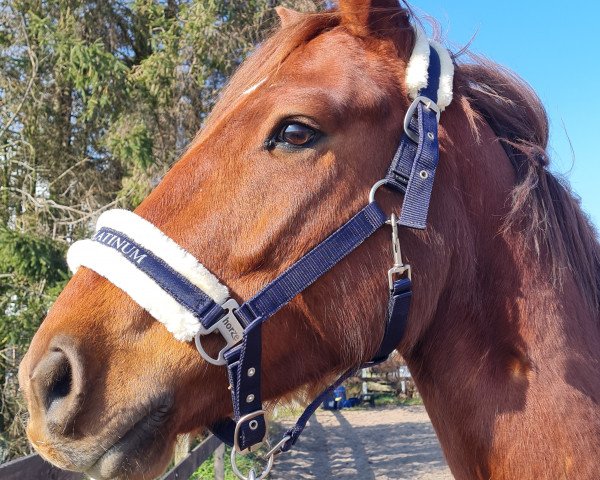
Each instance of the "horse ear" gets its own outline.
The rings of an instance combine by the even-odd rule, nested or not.
[[[302,17],[302,13],[286,7],[281,6],[277,6],[275,9],[280,21],[282,27],[286,27],[290,25],[299,21]]]
[[[372,33],[384,32],[387,30],[394,30],[398,28],[405,28],[409,27],[409,19],[408,12],[400,6],[399,0],[339,0],[339,9],[341,16],[341,23],[348,28],[355,34],[363,36]]]

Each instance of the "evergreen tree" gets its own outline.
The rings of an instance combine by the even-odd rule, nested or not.
[[[230,74],[274,23],[273,2],[266,0],[235,1],[229,0],[48,0],[0,0],[0,369],[2,393],[0,408],[0,462],[29,450],[23,435],[22,407],[17,396],[16,367],[38,324],[69,276],[63,256],[70,242],[88,235],[99,212],[115,206],[134,208],[150,191],[197,132]],[[309,0],[281,2],[299,9],[315,9],[315,5]]]

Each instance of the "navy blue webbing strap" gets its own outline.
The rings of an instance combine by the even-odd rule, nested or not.
[[[419,139],[415,142],[404,132],[400,144],[393,158],[386,176],[388,186],[405,194],[399,224],[410,228],[425,229],[430,198],[435,176],[435,172],[439,159],[438,134],[438,113],[432,108],[427,108],[422,102],[418,103],[408,125],[409,130]],[[436,103],[441,69],[441,62],[437,51],[430,45],[430,63],[428,73],[428,86],[419,93],[419,97],[424,97]]]
[[[390,294],[390,298],[388,306],[388,315],[384,335],[378,351],[369,363],[370,366],[385,361],[396,348],[403,337],[407,325],[412,295],[412,281],[408,278],[401,278],[393,282],[393,288]]]
[[[431,194],[434,182],[436,170],[439,160],[438,129],[437,113],[420,102],[417,108],[419,131],[419,141],[408,184],[406,190],[398,225],[419,229],[425,229],[427,220]]]
[[[362,243],[384,224],[387,218],[375,202],[367,205],[341,227],[275,279],[239,308],[237,315],[243,320],[249,323],[257,319],[266,320],[338,263],[347,255]]]
[[[430,50],[428,72],[428,83],[426,87],[420,91],[418,95],[428,98],[437,104],[438,102],[438,94],[441,72],[441,60],[436,49],[430,45],[429,50]]]
[[[232,402],[234,406],[234,416],[238,430],[238,436],[237,440],[239,449],[244,450],[263,441],[267,434],[266,421],[262,413],[261,382],[261,367],[262,363],[261,352],[262,325],[257,322],[245,329],[243,343],[224,354],[227,361],[228,374],[231,390]]]
[[[415,143],[405,133],[394,157],[391,165],[386,175],[387,185],[405,194],[399,221],[399,225],[420,229],[425,229],[436,169],[439,161],[438,126],[437,113],[432,109],[426,107],[423,103],[419,102],[415,110],[415,114],[411,119],[409,127],[418,137],[419,142]]]
[[[399,146],[393,158],[390,166],[385,178],[389,187],[393,188],[401,193],[405,192],[409,182],[412,169],[417,150],[418,145],[414,142],[404,133]],[[412,117],[409,127],[415,134],[418,134],[418,122],[415,115]]]

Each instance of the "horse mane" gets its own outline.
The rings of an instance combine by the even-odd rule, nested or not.
[[[457,65],[456,89],[467,101],[474,114],[478,115],[488,123],[500,141],[516,172],[517,180],[510,199],[511,209],[504,222],[504,229],[517,228],[524,234],[533,252],[549,262],[554,284],[561,285],[565,269],[572,274],[590,305],[597,313],[600,309],[600,247],[595,229],[581,208],[579,200],[574,196],[566,180],[559,178],[549,171],[549,157],[547,151],[549,131],[547,114],[538,96],[526,82],[504,67],[484,58],[471,56],[473,61]],[[478,137],[477,119],[471,121],[473,130]]]
[[[572,274],[591,307],[600,312],[600,248],[595,230],[565,180],[557,177],[548,170],[549,160],[547,149],[549,130],[547,114],[538,96],[526,82],[504,67],[487,59],[470,55],[471,61],[456,64],[455,91],[466,100],[466,107],[473,133],[478,139],[481,121],[485,121],[494,131],[515,169],[517,181],[510,198],[511,208],[504,222],[504,230],[520,228],[533,252],[550,265],[553,283],[560,286],[566,269]],[[245,61],[224,91],[200,134],[200,138],[208,136],[231,111],[241,107],[240,93],[258,84],[278,69],[292,51],[324,32],[339,25],[339,15],[335,10],[303,15],[302,20],[286,28],[278,29],[263,42],[258,50]]]

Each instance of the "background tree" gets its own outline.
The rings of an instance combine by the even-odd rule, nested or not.
[[[149,192],[192,139],[215,102],[220,89],[237,66],[274,23],[273,1],[263,0],[238,1],[228,0],[48,0],[0,0],[0,378],[2,389],[0,409],[0,462],[30,451],[23,433],[24,411],[17,392],[16,367],[37,326],[69,276],[63,256],[70,242],[88,235],[98,214],[115,206],[134,208]],[[301,10],[313,10],[317,7],[309,0],[280,2]]]

